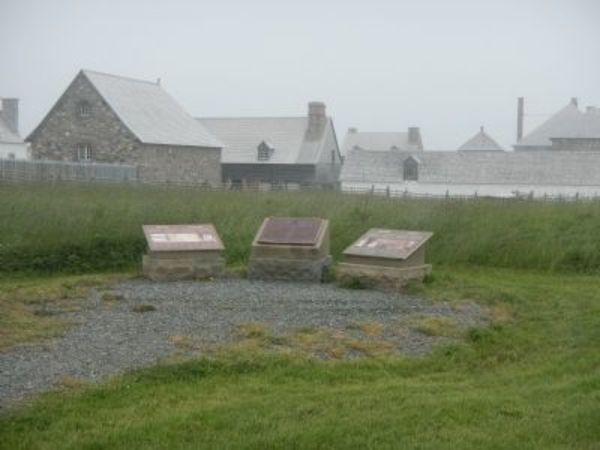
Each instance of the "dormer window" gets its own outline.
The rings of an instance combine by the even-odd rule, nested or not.
[[[79,117],[89,117],[91,114],[91,106],[89,102],[87,101],[80,101],[77,106],[77,110]]]
[[[404,160],[403,165],[403,179],[406,181],[418,181],[418,171],[419,161],[411,156]]]
[[[258,145],[257,150],[257,157],[258,161],[268,161],[271,157],[275,149],[271,144],[266,141],[263,141]]]

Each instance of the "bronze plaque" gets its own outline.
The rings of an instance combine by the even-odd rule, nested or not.
[[[150,251],[155,252],[199,251],[206,250],[223,250],[223,245],[213,225],[207,224],[203,225],[144,225],[143,229]]]
[[[344,254],[349,255],[365,256],[398,259],[406,259],[427,241],[434,234],[429,232],[377,229],[371,229],[344,251]]]
[[[257,242],[261,244],[300,245],[311,246],[317,244],[324,221],[316,218],[278,218],[272,217],[267,219],[262,228],[259,238]]]

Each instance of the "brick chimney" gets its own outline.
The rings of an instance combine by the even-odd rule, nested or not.
[[[409,127],[408,130],[408,142],[409,146],[415,147],[419,150],[423,150],[422,139],[421,140],[420,128],[418,127]]]
[[[18,134],[18,101],[20,101],[16,98],[2,98],[2,107],[0,113],[0,115],[7,125],[12,132]]]
[[[327,123],[327,117],[325,112],[326,108],[325,103],[313,101],[308,104],[308,126],[306,132],[306,140],[315,140],[319,139],[322,135]]]

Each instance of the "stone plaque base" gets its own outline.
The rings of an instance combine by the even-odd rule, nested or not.
[[[327,256],[322,258],[312,259],[294,259],[255,257],[250,258],[248,270],[248,277],[251,279],[257,279],[271,281],[298,281],[321,282],[325,281],[331,265],[331,257]]]
[[[415,280],[422,281],[425,276],[431,272],[431,265],[427,264],[401,268],[348,263],[341,263],[337,266],[336,275],[338,284],[345,286],[349,286],[358,285],[362,287],[379,289],[389,291],[396,291],[400,290],[408,283]]]
[[[155,281],[169,281],[188,280],[205,279],[222,275],[224,271],[224,259],[219,256],[208,258],[205,256],[183,256],[179,255],[172,257],[156,256],[149,254],[143,256],[143,274],[148,278]]]

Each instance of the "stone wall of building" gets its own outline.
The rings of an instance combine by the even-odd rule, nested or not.
[[[216,185],[221,182],[221,149],[184,146],[171,146],[144,144],[140,156],[140,178],[142,182],[162,182],[192,184],[205,184]]]
[[[32,159],[39,159],[74,161],[78,161],[77,144],[87,144],[91,146],[92,157],[94,161],[110,163],[132,163],[139,159],[140,145],[138,140],[124,125],[87,79],[80,73],[71,84],[63,95],[37,129],[30,136]],[[81,102],[87,102],[89,111],[87,115],[80,114]]]
[[[552,144],[551,150],[575,151],[600,151],[600,138],[551,138]]]
[[[40,160],[79,161],[78,146],[84,144],[90,146],[92,162],[130,164],[139,165],[139,177],[142,182],[167,182],[193,184],[217,184],[221,182],[220,149],[185,146],[171,146],[140,143],[137,138],[123,123],[84,75],[80,73],[71,84],[47,116],[30,137],[32,158]],[[86,115],[81,113],[81,102],[85,102],[87,110]]]

